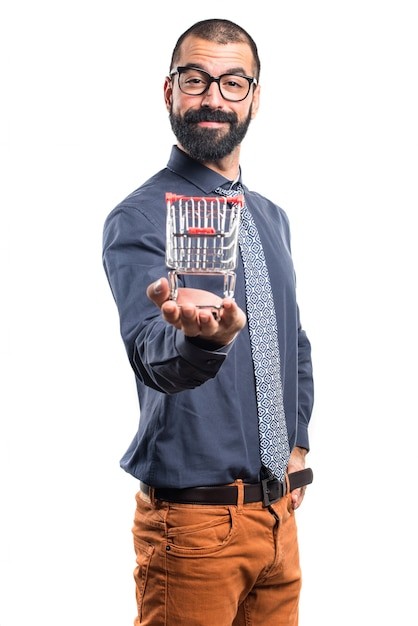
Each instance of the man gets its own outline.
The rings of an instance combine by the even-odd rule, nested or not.
[[[133,534],[137,560],[135,573],[138,614],[134,624],[158,626],[258,626],[297,625],[301,582],[295,516],[312,475],[305,469],[305,456],[309,448],[307,431],[313,405],[313,390],[310,345],[299,321],[287,217],[278,206],[242,185],[240,167],[240,146],[251,121],[258,112],[260,93],[259,79],[260,63],[256,46],[247,32],[231,21],[214,19],[196,23],[178,39],[164,86],[165,102],[178,143],[173,149],[167,166],[120,203],[108,216],[104,230],[103,264],[120,314],[121,332],[136,379],[141,412],[138,430],[120,465],[140,481]],[[244,193],[246,214],[253,225],[241,236],[234,299],[219,296],[219,276],[182,275],[177,298],[171,300],[165,260],[166,192],[188,196],[219,197],[233,193]],[[273,402],[266,413],[280,413],[285,433],[261,423],[262,404],[273,390]],[[258,264],[248,271],[254,249],[262,250],[267,268],[267,278]],[[255,276],[257,282],[253,297],[262,296],[259,304],[251,309],[250,283]],[[264,461],[265,445],[275,440],[272,462]],[[260,353],[254,346],[265,330],[268,337]],[[258,368],[267,360],[271,373],[258,376]],[[270,297],[272,302],[253,325],[258,314]],[[265,356],[275,350],[278,358]]]

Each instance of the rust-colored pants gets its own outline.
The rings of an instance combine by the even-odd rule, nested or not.
[[[301,584],[296,524],[289,494],[266,509],[260,503],[226,506],[175,504],[153,499],[138,491],[135,519],[133,530],[137,564],[135,574],[138,614],[134,626],[297,626],[299,597]],[[237,481],[240,497],[242,502],[242,483]]]

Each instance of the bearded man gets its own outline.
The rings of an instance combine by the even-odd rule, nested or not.
[[[121,460],[121,467],[139,482],[133,535],[137,562],[135,572],[137,607],[136,626],[297,626],[301,581],[295,513],[313,476],[304,460],[309,449],[308,428],[314,400],[310,343],[300,323],[287,215],[279,206],[245,186],[240,167],[241,144],[260,104],[260,62],[255,42],[245,30],[229,20],[209,19],[190,26],[177,40],[164,86],[165,102],[177,143],[172,150],[167,166],[129,195],[108,216],[104,225],[103,264],[119,312],[121,333],[135,377],[141,414],[136,433]],[[175,298],[167,278],[166,254],[166,193],[188,198],[243,198],[234,296],[219,295],[219,276],[191,273],[180,276]]]

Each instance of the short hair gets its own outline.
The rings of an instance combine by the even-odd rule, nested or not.
[[[170,67],[170,72],[177,63],[180,53],[180,49],[183,42],[188,36],[194,36],[220,44],[224,44],[241,42],[249,45],[253,54],[256,70],[256,78],[259,79],[260,69],[261,65],[256,44],[248,32],[237,24],[229,20],[223,19],[208,19],[197,22],[185,31],[179,38],[173,50]]]

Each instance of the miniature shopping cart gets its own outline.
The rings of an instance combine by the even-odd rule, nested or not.
[[[218,275],[223,277],[223,296],[233,298],[236,278],[235,272],[237,256],[239,222],[244,199],[242,195],[232,197],[218,196],[212,197],[184,196],[166,192],[167,213],[166,228],[166,264],[169,269],[169,280],[172,300],[176,300],[178,288],[178,276],[183,274]]]

